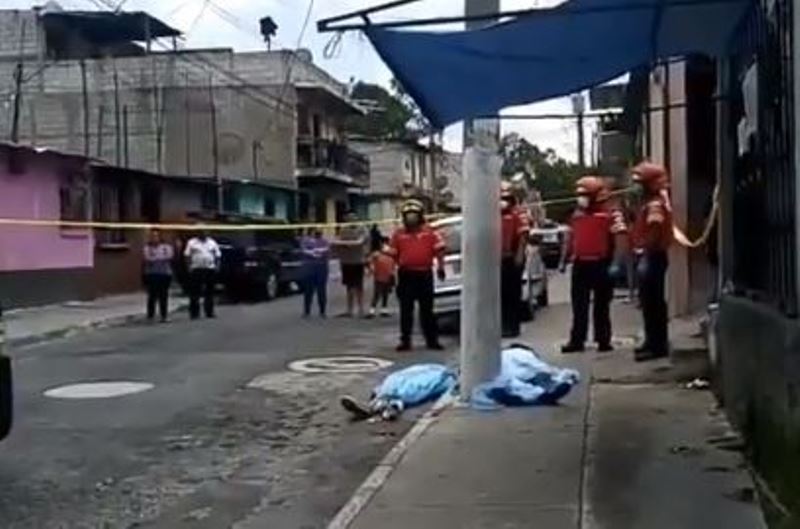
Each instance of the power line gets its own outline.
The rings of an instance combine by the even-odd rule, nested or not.
[[[184,34],[185,38],[188,38],[191,33],[193,32],[197,25],[200,21],[205,13],[205,12],[209,5],[209,0],[204,0],[200,10]]]
[[[247,81],[236,74],[236,73],[226,69],[198,55],[194,56],[188,54],[174,53],[174,56],[180,59],[206,69],[210,68],[222,75],[239,84],[239,86],[231,85],[229,87],[270,109],[274,111],[282,113],[293,119],[295,118],[294,109],[291,105],[288,105],[275,96],[251,86]],[[272,104],[252,94],[248,90],[258,91],[259,95],[273,101],[276,104]],[[168,51],[173,52],[168,47],[157,40],[157,43]]]
[[[285,93],[290,83],[294,65],[297,59],[297,51],[299,51],[302,46],[302,42],[309,24],[315,3],[315,0],[310,0],[306,11],[305,18],[298,37],[297,44],[295,47],[295,52],[290,55],[287,64],[287,71],[284,83],[281,89],[279,100],[282,102],[284,99]]]

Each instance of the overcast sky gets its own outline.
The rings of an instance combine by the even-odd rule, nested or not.
[[[232,47],[238,50],[263,49],[264,44],[259,34],[258,21],[263,16],[271,15],[279,27],[273,46],[294,48],[298,45],[311,49],[316,62],[343,82],[353,78],[387,85],[391,75],[370,44],[360,33],[345,34],[336,57],[326,58],[323,52],[332,35],[316,33],[316,20],[384,2],[384,0],[202,0],[125,0],[123,10],[144,10],[187,33],[187,46],[192,47]],[[575,122],[563,120],[503,122],[503,133],[515,131],[542,147],[553,147],[561,156],[574,160],[577,156]],[[382,20],[462,14],[463,0],[421,0],[421,1],[383,15]],[[562,99],[517,109],[508,109],[507,112],[537,113],[565,113],[571,110],[570,102]],[[514,9],[555,4],[559,0],[501,0],[503,9]],[[56,0],[66,9],[95,9],[104,2],[121,0]],[[25,8],[42,4],[47,0],[2,0],[3,8]],[[460,148],[460,127],[452,127],[446,133],[446,145],[452,149]],[[311,9],[310,21],[304,33],[302,28],[310,5]]]

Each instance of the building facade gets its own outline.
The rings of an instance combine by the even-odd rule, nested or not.
[[[377,220],[396,218],[401,202],[409,198],[421,199],[429,209],[459,208],[460,204],[461,188],[461,154],[443,151],[438,148],[433,149],[414,140],[403,141],[395,140],[372,140],[360,138],[352,141],[353,148],[367,157],[370,164],[370,184],[365,194],[370,219]]]
[[[675,223],[692,237],[700,235],[716,199],[719,205],[719,219],[708,243],[698,248],[675,247],[670,254],[669,292],[673,315],[687,314],[711,307],[710,359],[716,392],[735,424],[746,435],[753,463],[788,509],[800,513],[800,393],[800,327],[798,303],[800,296],[800,225],[800,116],[797,102],[800,95],[800,11],[792,0],[759,0],[755,5],[726,59],[713,62],[697,58],[661,64],[651,71],[647,83],[648,105],[643,119],[642,154],[670,167]]]
[[[4,47],[0,49],[0,76],[13,80],[20,69],[22,83],[12,83],[7,97],[14,103],[0,108],[0,130],[10,130],[8,140],[24,144],[39,145],[100,160],[115,166],[165,175],[218,179],[220,190],[218,205],[233,208],[235,212],[272,216],[287,220],[299,216],[299,187],[312,192],[312,209],[320,195],[328,200],[327,190],[347,198],[347,188],[362,188],[369,175],[362,160],[348,151],[339,133],[345,116],[360,110],[348,99],[347,88],[314,64],[310,52],[288,50],[238,53],[226,48],[195,50],[177,49],[173,41],[180,33],[144,13],[81,12],[40,9],[27,11],[0,10],[0,32],[4,37]],[[251,189],[238,187],[233,195],[227,197],[226,180],[256,182]],[[307,141],[313,141],[315,156],[308,159]]]
[[[94,235],[91,230],[61,228],[57,226],[7,226],[0,228],[0,304],[7,308],[34,305],[67,299],[86,299],[92,296],[90,283],[94,266]],[[39,151],[25,147],[0,144],[0,210],[2,218],[41,221],[56,221],[63,220],[84,221],[90,218],[90,169],[86,158],[49,151]]]

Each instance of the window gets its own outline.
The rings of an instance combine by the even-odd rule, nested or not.
[[[728,140],[735,148],[732,156],[733,212],[731,216],[733,239],[732,280],[737,292],[771,304],[788,315],[797,315],[797,296],[795,218],[795,174],[793,160],[793,75],[791,66],[792,52],[792,1],[776,0],[762,3],[752,14],[741,37],[743,51],[733,60],[727,93],[731,94]]]
[[[121,182],[102,182],[97,185],[95,190],[94,213],[95,220],[101,222],[124,222],[130,219],[131,203],[131,197],[128,192],[128,186]],[[127,245],[127,231],[123,229],[115,229],[96,229],[96,239],[99,247],[118,247]]]
[[[85,174],[77,173],[62,177],[59,193],[60,207],[60,220],[67,221],[88,221],[88,180]]]

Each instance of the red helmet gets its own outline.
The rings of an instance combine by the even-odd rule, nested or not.
[[[605,184],[602,178],[597,176],[584,176],[576,181],[575,186],[576,194],[589,196],[591,200],[598,202],[605,201],[608,197],[608,195]]]
[[[632,169],[632,175],[633,181],[640,183],[653,192],[657,192],[668,188],[669,184],[669,176],[665,167],[649,162],[642,162]]]

